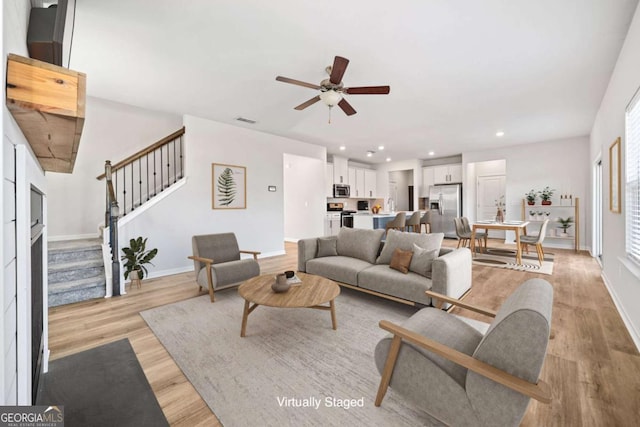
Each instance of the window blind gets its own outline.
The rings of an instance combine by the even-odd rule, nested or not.
[[[638,265],[640,265],[640,91],[637,91],[627,108],[626,115],[626,168],[625,191],[626,201],[625,205],[626,221],[626,248],[627,256]]]

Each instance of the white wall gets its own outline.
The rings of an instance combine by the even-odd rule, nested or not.
[[[262,256],[284,254],[284,225],[283,158],[285,153],[319,160],[324,164],[326,157],[326,148],[268,134],[190,116],[185,116],[185,160],[187,183],[176,192],[121,228],[121,242],[127,242],[130,237],[144,236],[149,238],[148,244],[159,249],[158,255],[154,260],[155,267],[149,268],[151,276],[191,270],[193,263],[186,258],[192,253],[191,240],[192,235],[235,231],[241,249],[262,251]],[[246,167],[247,187],[247,208],[239,210],[212,210],[212,184],[211,163],[233,164]],[[309,202],[322,204],[324,200],[324,167],[318,170],[316,175],[308,174],[307,179],[318,183],[319,193]],[[320,208],[317,219],[309,219],[316,235],[322,234],[324,208]],[[275,185],[279,191],[271,192],[266,188],[270,185]]]
[[[317,179],[326,172],[326,162],[319,159],[293,155],[285,153],[283,157],[284,167],[283,177],[284,183],[283,187],[276,189],[284,194],[284,235],[286,241],[296,241],[300,239],[320,236],[324,235],[323,224],[326,208],[324,193],[325,189],[324,180]],[[309,179],[314,176],[316,179]]]
[[[617,306],[636,344],[640,349],[640,268],[627,261],[625,246],[625,193],[624,189],[626,140],[625,135],[625,109],[636,91],[640,88],[640,11],[636,10],[633,20],[593,126],[590,139],[589,168],[601,156],[603,163],[603,237],[602,258],[603,270],[602,275]],[[615,214],[609,211],[609,147],[617,137],[622,137],[622,210],[622,214]]]
[[[471,219],[475,217],[475,183],[477,172],[469,173],[468,168],[469,164],[488,161],[506,160],[506,192],[505,196],[506,210],[506,219],[517,220],[521,219],[521,204],[526,192],[532,189],[540,190],[547,186],[557,190],[552,199],[553,204],[560,205],[559,199],[560,193],[569,193],[576,197],[580,197],[580,236],[584,236],[586,229],[586,216],[589,197],[589,143],[587,137],[574,138],[508,147],[498,149],[463,153],[464,189],[463,213]],[[557,247],[573,247],[568,242],[563,245],[560,240],[552,244]],[[581,237],[581,247],[585,248],[585,239]]]
[[[418,202],[422,184],[422,161],[417,159],[411,160],[392,162],[379,164],[376,170],[377,172],[377,193],[379,197],[384,199],[384,203],[383,210],[387,211],[387,202],[389,198],[389,172],[411,170],[413,171],[414,201],[414,209],[417,209],[419,205]]]
[[[92,237],[98,237],[98,225],[104,223],[105,201],[105,182],[96,179],[104,170],[104,161],[109,160],[115,163],[163,138],[182,127],[182,116],[152,111],[88,96],[86,103],[86,117],[73,174],[47,172],[47,177],[49,196],[49,239]]]
[[[28,212],[28,201],[22,200],[16,205],[17,187],[24,188],[30,184],[29,179],[39,180],[44,177],[21,131],[6,107],[6,57],[9,52],[27,57],[26,37],[30,5],[30,1],[20,0],[4,0],[2,6],[2,32],[3,48],[2,71],[2,131],[3,139],[1,159],[3,184],[0,190],[3,207],[0,213],[1,222],[0,236],[2,243],[0,250],[0,276],[2,290],[0,294],[0,307],[2,311],[0,321],[0,405],[30,404],[30,374],[24,374],[24,367],[30,363],[30,324],[24,321],[30,316],[30,301],[26,301],[25,288],[29,265],[26,255],[19,253],[16,242],[23,245],[30,241],[30,237],[18,223],[28,223],[28,218],[16,218],[16,211]],[[14,171],[14,150],[16,146],[24,146],[25,161],[20,164],[18,171]],[[47,323],[47,311],[44,315],[45,329],[44,334],[45,366],[48,358],[46,325]],[[33,166],[28,177],[26,176],[25,163]],[[18,356],[28,355],[28,359],[17,362]],[[45,295],[47,290],[47,284],[45,279],[44,288]],[[39,187],[45,186],[40,182]]]

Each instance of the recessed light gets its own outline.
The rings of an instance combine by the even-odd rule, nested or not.
[[[384,147],[385,146],[382,145],[378,146],[378,150],[382,151],[383,149],[384,151]]]
[[[389,157],[387,157],[386,160],[388,162],[390,162],[392,159]]]
[[[338,148],[342,151],[346,150],[346,146],[343,145]]]
[[[497,137],[501,137],[505,135],[505,132],[503,131],[497,131],[496,134]]]
[[[367,157],[373,157],[371,156],[375,153],[372,151],[367,151],[367,154],[366,152]]]
[[[428,155],[431,156],[435,155],[435,152],[434,151],[430,151],[429,150]]]

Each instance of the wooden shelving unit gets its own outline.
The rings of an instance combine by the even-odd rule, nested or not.
[[[580,228],[579,205],[579,198],[577,197],[573,199],[573,205],[542,205],[538,204],[534,205],[528,205],[526,199],[522,199],[521,218],[524,221],[528,221],[533,224],[539,223],[541,225],[544,220],[529,220],[528,210],[534,210],[539,211],[543,210],[553,212],[550,216],[550,224],[560,224],[555,219],[559,216],[571,216],[575,219],[572,227],[574,231],[574,234],[567,237],[561,237],[553,235],[547,235],[544,239],[572,240],[574,244],[574,250],[578,253],[580,245]],[[569,212],[568,215],[563,212]]]

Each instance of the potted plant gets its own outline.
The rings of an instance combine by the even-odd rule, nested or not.
[[[124,254],[120,259],[125,262],[124,265],[125,270],[124,275],[125,280],[130,277],[131,281],[138,280],[142,280],[148,273],[148,271],[144,264],[149,264],[154,265],[150,262],[157,254],[158,250],[156,249],[146,250],[146,246],[147,238],[138,237],[138,238],[129,240],[130,247],[124,247],[122,250]]]
[[[535,201],[537,196],[537,194],[533,189],[526,193],[525,195],[528,205],[535,205]]]
[[[560,237],[568,237],[568,235],[567,231],[573,222],[573,218],[571,217],[566,218],[559,217],[557,221],[560,223],[560,227],[558,227],[562,229],[562,232],[560,233]]]
[[[549,185],[539,192],[539,193],[542,205],[551,205],[551,199],[553,194],[555,190],[550,188]]]

